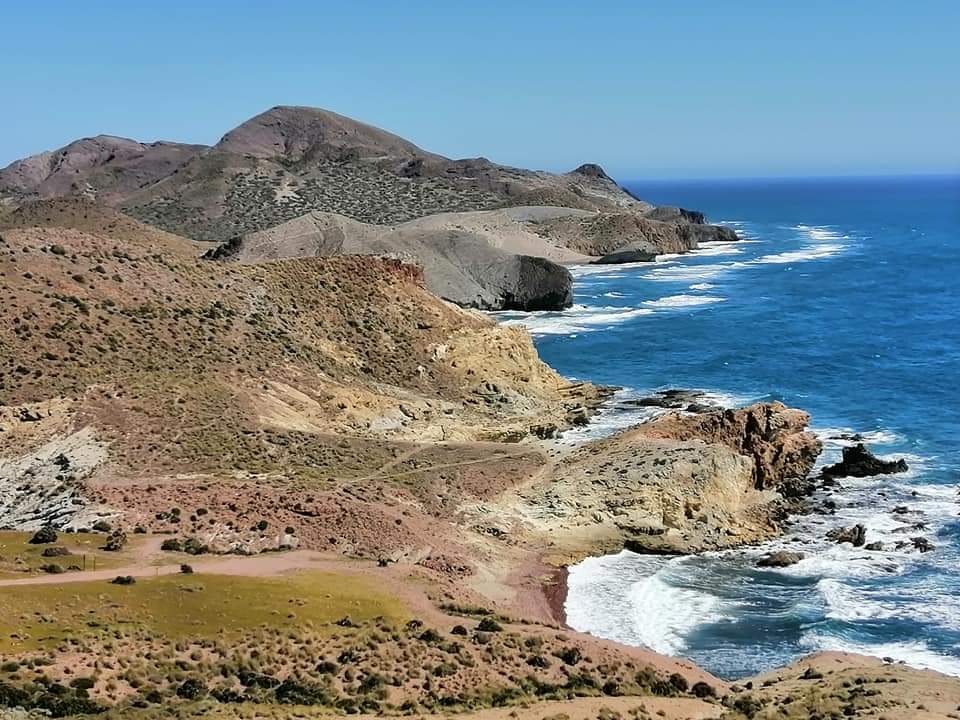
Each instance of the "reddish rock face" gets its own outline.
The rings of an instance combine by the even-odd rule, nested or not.
[[[754,460],[754,478],[757,489],[777,488],[787,480],[807,477],[823,447],[814,434],[805,430],[810,419],[808,413],[775,402],[756,404],[737,410],[723,410],[691,416],[670,414],[641,427],[642,432],[651,437],[682,440],[700,439],[708,443],[720,443]]]

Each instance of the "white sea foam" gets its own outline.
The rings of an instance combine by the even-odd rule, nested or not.
[[[634,584],[629,593],[629,600],[631,604],[631,618],[639,643],[655,651],[666,654],[678,654],[686,648],[686,636],[700,625],[721,620],[727,615],[720,599],[712,595],[684,588],[677,588],[663,581],[655,574]]]
[[[697,283],[689,286],[689,289],[703,291],[711,289],[717,286],[713,284],[709,283]]]
[[[818,631],[808,631],[801,636],[800,645],[811,651],[835,651],[862,654],[878,657],[889,657],[917,668],[936,670],[945,674],[960,676],[960,658],[942,655],[934,651],[923,641],[884,643],[859,643]]]
[[[623,294],[618,292],[612,291],[613,292],[608,292],[603,294],[604,297],[613,298],[621,298],[625,297]]]
[[[814,241],[835,240],[839,240],[848,239],[849,236],[835,231],[829,226],[809,226],[801,224],[793,227],[798,230]]]
[[[732,268],[732,264],[703,264],[701,265],[676,265],[664,267],[654,267],[642,275],[643,279],[668,282],[682,281],[691,282],[708,280],[728,271]]]
[[[927,587],[901,586],[896,589],[894,597],[884,597],[881,590],[859,590],[838,579],[827,578],[818,582],[817,587],[826,605],[826,618],[848,622],[854,622],[866,620],[895,620],[928,622],[953,631],[960,630],[960,600],[941,587]]]
[[[673,295],[653,300],[643,301],[644,306],[662,309],[669,308],[692,307],[724,302],[726,298],[710,296],[686,295]]]
[[[742,254],[743,250],[734,243],[726,241],[717,241],[715,242],[707,242],[701,243],[699,247],[690,253],[693,256],[714,256]]]
[[[860,442],[871,445],[887,445],[901,441],[901,437],[892,431],[885,429],[880,429],[869,431],[859,432],[847,427],[835,428],[824,428],[812,427],[810,428],[825,445],[833,445],[839,447],[853,446]],[[856,439],[852,436],[860,437]]]
[[[560,312],[548,311],[528,313],[518,317],[510,317],[501,322],[505,325],[523,325],[534,335],[567,335],[604,329],[640,316],[652,314],[653,310],[646,308],[631,308],[580,306],[575,306],[569,310]]]
[[[764,264],[783,264],[794,263],[825,258],[839,253],[846,249],[846,246],[841,244],[824,244],[822,245],[810,246],[804,249],[762,256],[748,263],[757,265]]]

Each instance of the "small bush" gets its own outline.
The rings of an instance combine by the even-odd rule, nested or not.
[[[688,682],[685,677],[677,673],[672,673],[669,679],[669,682],[677,691],[682,693],[687,691],[689,687]]]
[[[57,533],[53,527],[49,526],[44,526],[35,532],[28,542],[31,544],[45,544],[57,542],[58,537]]]
[[[122,585],[132,585],[136,583],[136,579],[132,576],[126,575],[128,576],[118,576],[111,580],[111,584]]]
[[[44,549],[41,553],[42,557],[59,557],[72,555],[66,547],[60,546],[52,546]]]
[[[191,565],[187,564],[180,564],[180,573],[185,574],[193,574],[194,571]]]
[[[714,688],[708,684],[702,681],[699,681],[693,685],[691,689],[691,693],[698,698],[716,697],[716,693]]]
[[[178,539],[174,538],[170,538],[163,541],[161,545],[161,550],[165,551],[178,552],[182,551],[182,544]]]
[[[120,530],[116,530],[109,535],[104,545],[103,549],[107,551],[120,552],[127,543],[127,537],[125,533]]]
[[[182,683],[176,690],[177,696],[185,699],[192,700],[200,698],[207,694],[207,686],[198,679],[190,678]]]
[[[577,665],[582,660],[582,655],[579,649],[573,646],[562,649],[557,655],[565,664],[573,666]]]
[[[484,617],[480,622],[477,627],[478,630],[484,632],[498,632],[503,630],[502,626],[497,621],[490,617]]]

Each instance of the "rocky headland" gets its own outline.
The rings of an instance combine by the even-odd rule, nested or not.
[[[312,716],[331,713],[441,716],[468,711],[493,718],[800,717],[938,712],[960,699],[956,681],[854,656],[810,658],[775,674],[730,685],[687,662],[573,632],[562,623],[565,566],[589,555],[628,548],[648,553],[689,553],[742,546],[775,537],[807,491],[820,446],[804,412],[773,403],[721,409],[694,393],[671,391],[640,402],[665,411],[652,420],[602,439],[567,446],[557,436],[586,423],[610,399],[611,389],[567,381],[541,361],[528,334],[463,307],[539,309],[569,302],[556,268],[618,252],[682,252],[705,240],[736,239],[689,210],[651,207],[624,192],[595,165],[564,175],[515,170],[481,160],[455,161],[429,154],[387,133],[323,111],[278,107],[228,133],[214,148],[96,138],[16,163],[0,175],[0,186],[15,203],[0,215],[0,528],[0,704],[39,716]],[[857,450],[821,480],[874,467]]]

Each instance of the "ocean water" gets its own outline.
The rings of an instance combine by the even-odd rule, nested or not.
[[[826,448],[821,464],[835,461],[844,442],[836,437],[841,432],[862,432],[877,455],[907,458],[909,473],[847,481],[829,496],[837,502],[837,514],[798,517],[785,537],[767,546],[682,558],[649,557],[628,553],[587,560],[571,569],[567,613],[573,628],[692,659],[722,677],[735,678],[765,670],[822,648],[865,652],[960,676],[960,206],[960,177],[631,184],[637,195],[657,204],[676,204],[706,212],[710,220],[732,225],[744,238],[742,243],[709,245],[695,254],[633,265],[576,267],[576,306],[568,312],[502,316],[503,322],[527,324],[545,360],[566,375],[624,387],[624,397],[670,387],[706,389],[730,403],[775,399],[809,411]],[[868,540],[889,544],[922,534],[937,547],[933,552],[865,551],[823,540],[828,529],[858,522],[868,526]],[[807,558],[791,568],[762,570],[753,565],[758,557],[780,546],[802,550]],[[601,434],[639,419],[635,411],[615,407],[579,437]],[[898,504],[911,508],[905,517],[891,513]]]

